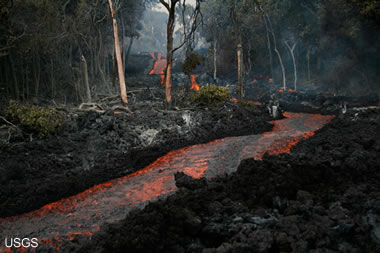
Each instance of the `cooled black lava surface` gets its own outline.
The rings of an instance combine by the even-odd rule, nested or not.
[[[256,134],[271,130],[270,118],[265,108],[258,108],[242,107],[230,102],[214,109],[200,108],[166,111],[149,102],[138,105],[132,105],[133,114],[114,115],[111,111],[104,114],[89,112],[82,115],[77,115],[68,122],[62,132],[57,135],[45,140],[37,140],[19,145],[5,146],[0,147],[0,217],[7,217],[27,212],[38,208],[45,204],[73,195],[100,183],[129,174],[146,166],[159,157],[172,150],[229,136],[236,136],[250,134]]]
[[[101,232],[95,234],[90,242],[79,251],[84,252],[380,252],[380,110],[367,110],[362,112],[352,111],[340,116],[309,139],[298,144],[291,153],[277,156],[264,156],[262,161],[244,160],[236,173],[208,181],[198,181],[183,174],[176,174],[177,185],[180,189],[176,194],[166,199],[149,204],[144,210],[133,212],[121,223],[102,228]]]

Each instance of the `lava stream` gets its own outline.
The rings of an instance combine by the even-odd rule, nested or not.
[[[99,230],[102,225],[123,219],[132,208],[141,208],[150,201],[174,193],[176,189],[174,177],[175,172],[183,172],[195,178],[205,177],[210,178],[235,171],[242,160],[248,158],[260,159],[265,152],[277,154],[290,151],[290,147],[296,144],[299,140],[309,137],[331,120],[334,116],[328,116],[305,114],[285,113],[286,119],[273,122],[274,126],[273,131],[258,135],[231,137],[218,140],[205,144],[192,146],[170,152],[143,169],[130,175],[95,186],[77,195],[46,205],[38,210],[22,215],[4,219],[0,219],[0,238],[11,236],[23,238],[28,237],[35,237],[39,239],[39,251],[43,249],[61,250],[63,246],[78,236],[90,236],[95,232]],[[0,252],[10,252],[10,250],[0,247]]]

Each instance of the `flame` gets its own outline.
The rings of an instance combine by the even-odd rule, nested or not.
[[[231,101],[234,101],[232,102],[237,103],[238,101],[238,99],[236,98],[232,98]]]
[[[279,89],[278,92],[283,93],[284,91],[284,89]]]
[[[149,75],[154,75],[154,74],[159,75],[163,75],[166,73],[164,73],[167,63],[167,59],[166,59],[164,54],[160,53],[158,53],[157,58],[155,57],[154,53],[151,53],[152,58],[156,61],[155,62],[153,68],[149,73]]]
[[[288,92],[294,92],[296,91],[292,89],[288,89]]]
[[[254,78],[253,83],[257,83],[257,80],[255,79]]]
[[[200,75],[192,75],[190,76],[191,80],[191,85],[190,89],[192,90],[199,91],[200,89],[200,87],[196,81],[196,78]]]

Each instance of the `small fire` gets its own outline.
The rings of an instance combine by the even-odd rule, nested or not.
[[[199,91],[200,89],[200,87],[196,81],[196,78],[200,75],[192,75],[190,76],[191,80],[191,85],[190,89],[192,90]]]
[[[164,73],[167,63],[167,61],[164,54],[160,53],[157,54],[157,59],[154,54],[155,53],[151,53],[152,58],[156,61],[155,62],[153,68],[149,73],[149,75],[153,75],[155,74],[159,75],[163,75],[166,73]]]
[[[283,93],[284,91],[284,89],[279,89],[278,92]]]
[[[257,83],[257,80],[255,79],[254,78],[253,83]]]
[[[296,91],[292,89],[288,89],[288,92],[294,92]]]

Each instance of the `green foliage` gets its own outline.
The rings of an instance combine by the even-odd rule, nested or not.
[[[184,63],[183,66],[183,72],[187,75],[194,71],[197,66],[202,64],[204,61],[204,57],[200,56],[195,52],[193,52],[186,58]]]
[[[192,97],[192,103],[200,105],[213,106],[215,106],[225,102],[226,101],[230,98],[230,94],[228,89],[224,87],[220,87],[215,85],[216,84],[212,84],[207,86],[202,86],[199,91],[195,93]]]
[[[19,105],[13,100],[9,101],[9,105],[5,111],[5,115],[7,119],[18,125],[27,132],[36,133],[41,137],[45,137],[55,132],[63,123],[64,119],[62,115],[57,112],[55,108],[24,105]]]
[[[253,103],[249,101],[245,100],[238,100],[238,101],[237,103],[241,106],[251,108],[256,108],[256,105]]]

